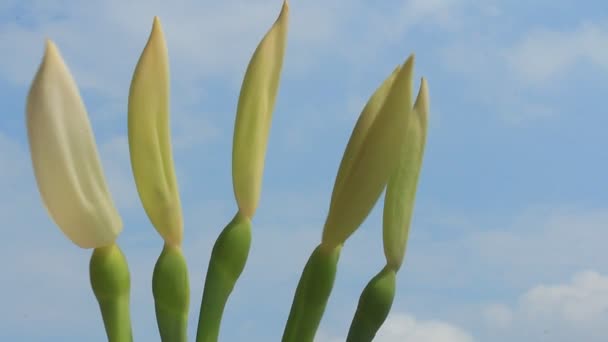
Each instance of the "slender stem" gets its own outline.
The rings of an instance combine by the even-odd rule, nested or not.
[[[100,308],[107,336],[109,342],[133,342],[130,315],[130,278],[127,261],[124,255],[116,243],[108,246],[94,249],[90,262],[90,280],[93,291],[98,301]]]
[[[216,342],[218,339],[223,313],[228,299],[245,266],[247,260],[251,242],[251,221],[241,213],[237,213],[231,222],[227,225],[219,236],[213,248],[206,277],[200,311],[196,342]]]

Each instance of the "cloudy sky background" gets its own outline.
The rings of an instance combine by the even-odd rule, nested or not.
[[[220,341],[279,341],[302,267],[319,239],[339,161],[359,111],[376,86],[412,52],[416,52],[416,76],[429,79],[431,110],[429,136],[406,262],[398,276],[398,290],[392,312],[376,342],[605,341],[608,336],[608,145],[605,101],[608,90],[608,13],[604,1],[411,0],[374,2],[359,0],[292,0],[288,49],[270,139],[260,208],[254,220],[254,238],[248,264],[227,306]],[[45,37],[55,40],[80,87],[88,108],[107,179],[126,226],[119,242],[128,257],[132,276],[132,314],[135,340],[158,341],[150,279],[162,242],[145,215],[135,191],[128,158],[126,115],[128,89],[132,72],[147,38],[154,15],[159,15],[167,38],[172,72],[171,117],[175,159],[185,216],[185,245],[192,287],[190,334],[194,337],[203,283],[212,244],[236,210],[232,193],[230,161],[233,125],[240,83],[251,53],[278,13],[281,0],[173,1],[121,1],[1,0],[0,7],[0,214],[4,225],[0,253],[0,341],[105,341],[102,320],[88,282],[89,251],[73,246],[51,222],[41,204],[33,176],[24,125],[24,98],[43,53]],[[335,287],[317,337],[320,342],[339,342],[345,338],[361,289],[382,266],[381,202],[344,248]]]

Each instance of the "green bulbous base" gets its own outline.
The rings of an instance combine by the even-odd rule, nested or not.
[[[130,316],[130,276],[127,261],[124,255],[120,249],[115,243],[111,245],[94,249],[89,266],[91,286],[99,304],[107,336],[109,342],[133,342]]]
[[[222,316],[228,299],[246,264],[251,244],[251,221],[241,213],[237,213],[233,219],[224,229],[219,236],[213,248],[206,277],[200,311],[196,342],[214,342],[218,340]]]
[[[163,342],[183,342],[187,341],[187,327],[190,293],[188,273],[186,261],[180,247],[170,246],[165,244],[155,266],[152,281],[152,287],[155,304],[156,316],[160,335]]]
[[[393,301],[395,293],[396,281],[396,272],[389,267],[385,267],[369,282],[361,294],[357,309],[348,333],[347,342],[371,342],[389,314]]]

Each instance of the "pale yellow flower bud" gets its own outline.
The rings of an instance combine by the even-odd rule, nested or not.
[[[168,55],[164,35],[158,17],[155,16],[151,33],[137,65],[132,79],[129,96],[128,111],[128,126],[129,146],[132,169],[138,192],[146,213],[154,226],[167,244],[177,246],[181,245],[183,234],[182,214],[179,193],[174,168],[170,136],[169,105],[169,74]]]
[[[243,82],[238,103],[233,143],[232,168],[234,193],[240,212],[248,218],[252,218],[256,210],[260,197],[264,167],[265,157],[272,116],[278,91],[286,44],[289,8],[287,1],[285,1],[279,16],[271,28],[259,44],[254,53],[248,66]]]
[[[383,218],[383,231],[384,251],[388,265],[396,271],[400,268],[404,258],[415,201],[417,186],[423,158],[427,132],[429,107],[428,85],[423,77],[406,134],[406,140],[399,165],[389,180],[385,196]]]
[[[390,176],[396,168],[405,137],[411,109],[412,78],[414,62],[413,54],[398,71],[378,113],[365,134],[359,148],[345,164],[350,166],[345,172],[343,178],[337,180],[337,192],[332,195],[332,200],[328,216],[324,227],[322,244],[328,248],[332,248],[343,243],[360,225],[368,215],[382,192]]]

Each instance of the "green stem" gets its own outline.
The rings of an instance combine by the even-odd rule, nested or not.
[[[371,342],[389,314],[393,301],[395,293],[396,281],[396,273],[394,269],[386,266],[375,276],[370,281],[361,294],[357,309],[350,327],[346,342]]]
[[[187,341],[187,326],[190,292],[187,265],[180,247],[165,244],[155,266],[153,274],[152,284],[157,322],[160,335],[163,342],[183,342]]]
[[[219,236],[213,248],[206,277],[200,311],[196,342],[216,342],[218,339],[222,316],[228,299],[245,266],[248,257],[251,241],[251,223],[249,219],[238,212],[233,219],[225,228]]]
[[[334,284],[341,247],[340,245],[330,250],[325,250],[324,245],[319,245],[312,253],[303,271],[295,293],[289,317],[284,332],[282,342],[312,342],[314,338],[323,315]]]
[[[130,310],[129,306],[130,298],[130,278],[127,261],[124,255],[120,249],[115,243],[111,245],[94,249],[89,266],[91,286],[99,304],[107,336],[109,342],[133,342],[130,318]]]

